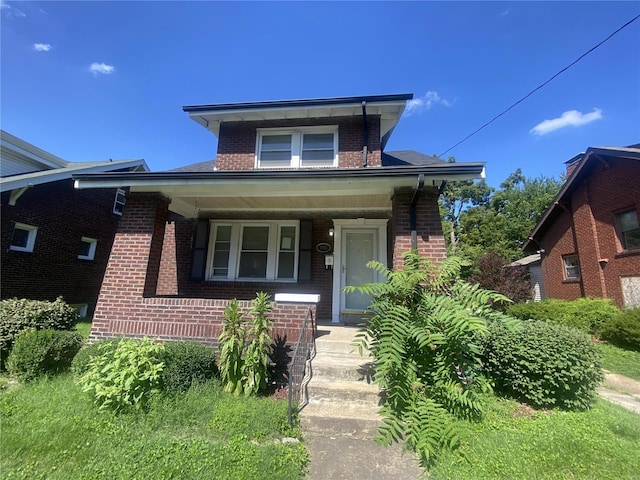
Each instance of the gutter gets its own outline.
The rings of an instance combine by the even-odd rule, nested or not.
[[[424,174],[420,173],[418,177],[418,183],[415,190],[410,207],[410,218],[411,240],[411,246],[412,250],[417,250],[417,231],[416,208],[417,203],[420,194],[424,186]]]
[[[368,126],[366,110],[366,101],[363,100],[362,103],[363,127],[363,162],[362,166],[367,168],[368,141]]]

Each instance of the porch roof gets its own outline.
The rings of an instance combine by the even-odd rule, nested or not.
[[[129,187],[131,192],[158,192],[171,198],[170,210],[187,217],[193,217],[204,211],[279,211],[348,210],[369,211],[391,210],[391,197],[397,188],[416,186],[420,175],[424,176],[424,185],[439,189],[445,181],[484,178],[485,163],[442,163],[429,165],[364,168],[303,170],[270,170],[191,172],[145,172],[90,174],[75,175],[75,188],[114,188]]]

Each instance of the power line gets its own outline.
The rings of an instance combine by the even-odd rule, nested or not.
[[[577,63],[586,56],[595,50],[632,23],[640,18],[640,15],[638,15],[623,25],[603,40],[583,54],[567,66],[558,72],[550,78],[510,106],[477,129],[439,155],[441,157],[479,132],[488,126],[522,102],[552,81],[561,74]]]

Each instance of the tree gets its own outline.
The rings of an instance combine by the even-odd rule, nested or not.
[[[532,290],[527,267],[523,266],[508,266],[508,264],[496,251],[492,251],[483,255],[478,259],[477,266],[477,272],[469,277],[469,282],[473,284],[477,284],[482,288],[495,291],[507,297],[514,302],[522,302],[531,299],[532,295]]]

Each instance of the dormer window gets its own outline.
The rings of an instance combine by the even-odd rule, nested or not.
[[[259,129],[258,133],[256,153],[256,168],[305,168],[338,167],[338,131],[336,126],[330,127],[305,127],[285,130],[279,129]]]

